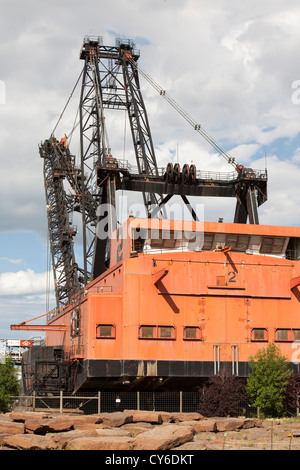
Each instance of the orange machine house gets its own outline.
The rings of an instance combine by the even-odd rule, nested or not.
[[[199,385],[202,379],[219,372],[222,367],[227,367],[235,375],[248,376],[248,358],[273,340],[288,358],[295,372],[299,370],[298,343],[300,339],[300,261],[300,228],[223,223],[175,221],[156,219],[141,219],[129,218],[112,237],[110,269],[87,285],[70,307],[50,319],[47,325],[65,325],[65,331],[47,332],[47,346],[62,347],[65,359],[72,368],[73,390],[114,389],[136,390],[159,388],[190,390]]]
[[[237,162],[150,77],[137,64],[140,54],[131,40],[117,39],[115,46],[106,46],[101,37],[86,36],[79,54],[83,64],[78,120],[70,135],[78,126],[80,144],[79,155],[73,155],[68,145],[61,145],[53,135],[39,144],[39,154],[42,159],[51,257],[57,310],[50,313],[46,325],[37,325],[35,329],[46,330],[46,346],[34,346],[23,354],[22,371],[25,393],[66,391],[138,390],[196,390],[203,380],[225,368],[235,375],[247,377],[249,356],[272,341],[279,345],[295,372],[299,372],[300,321],[299,316],[300,286],[300,227],[259,226],[258,208],[267,201],[267,172],[245,167]],[[139,73],[235,170],[229,173],[203,171],[194,164],[169,162],[165,168],[158,168],[150,125],[140,86]],[[135,161],[119,160],[111,152],[105,118],[105,109],[125,111],[130,125]],[[199,206],[195,211],[189,201],[190,197],[236,198],[234,223],[199,222]],[[99,230],[100,220],[116,228],[117,191],[142,194],[145,219],[130,218],[109,237],[102,238]],[[179,198],[194,221],[168,220],[166,206],[174,196]],[[74,238],[78,229],[71,223],[80,213],[81,219],[82,256],[76,261]],[[11,325],[12,329],[27,329],[26,321],[20,325]],[[197,161],[201,163],[197,155],[188,155]]]

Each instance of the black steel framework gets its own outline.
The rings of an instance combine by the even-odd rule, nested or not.
[[[74,166],[74,157],[70,154],[69,150],[65,148],[54,138],[45,142],[39,146],[40,155],[44,161],[44,178],[46,201],[48,224],[49,235],[51,250],[57,309],[69,304],[70,298],[81,288],[80,275],[75,258],[73,239],[77,232],[71,223],[71,214],[73,210],[75,201],[71,200],[66,193],[63,182],[66,175],[75,189],[78,185],[78,179],[79,175]]]
[[[84,61],[79,108],[80,144],[79,167],[75,168],[75,157],[71,155],[68,147],[57,141],[53,136],[40,145],[40,154],[44,161],[44,171],[46,198],[48,213],[49,236],[50,240],[57,301],[57,307],[67,304],[73,295],[90,280],[100,275],[109,267],[110,247],[110,234],[117,226],[115,212],[107,214],[110,207],[116,207],[116,190],[136,191],[143,194],[145,209],[147,217],[164,217],[164,205],[175,195],[180,195],[193,217],[197,221],[197,214],[188,200],[188,196],[213,197],[235,197],[237,201],[234,222],[259,224],[258,207],[267,200],[267,171],[257,171],[234,163],[235,172],[225,174],[201,172],[195,165],[173,166],[170,162],[165,169],[158,168],[147,114],[140,87],[137,61],[140,55],[131,40],[117,40],[116,46],[104,46],[101,37],[85,37],[79,58]],[[127,111],[136,159],[136,168],[132,167],[126,163],[112,157],[104,113],[105,109]],[[77,265],[74,253],[73,238],[76,232],[72,227],[70,221],[72,211],[80,212],[82,221],[83,267]],[[100,222],[108,216],[107,236],[101,238],[96,230]],[[68,181],[70,192],[67,196],[63,185],[63,180]],[[233,159],[223,152],[230,164]],[[172,100],[168,100],[177,110],[178,106]],[[155,85],[159,92],[165,97],[165,93]],[[201,126],[195,125],[195,129],[200,132]]]
[[[107,269],[109,262],[109,235],[116,227],[115,211],[111,211],[109,218],[108,236],[104,238],[97,235],[96,227],[107,214],[100,211],[97,215],[96,220],[85,209],[85,192],[92,194],[97,207],[115,207],[116,172],[108,172],[106,162],[111,152],[105,121],[104,109],[127,109],[139,173],[147,177],[157,175],[157,164],[146,110],[140,89],[138,74],[136,68],[132,67],[127,59],[128,55],[138,60],[139,55],[131,41],[118,41],[115,47],[108,47],[103,45],[102,38],[94,38],[86,37],[80,55],[80,59],[84,60],[84,67],[80,103],[81,172],[82,176],[82,203],[83,247],[85,282],[91,277],[96,277]],[[153,193],[142,192],[147,216],[151,217],[151,209],[160,204],[162,197]]]
[[[96,217],[97,207],[106,202],[106,187],[95,187],[97,168],[103,161],[105,156],[109,151],[109,146],[103,110],[103,103],[101,81],[99,69],[99,50],[102,43],[101,38],[95,38],[84,42],[80,57],[84,61],[84,65],[80,101],[80,155],[82,182],[81,200],[82,214],[84,279],[85,284],[93,274],[94,268],[97,264],[97,260],[104,259],[106,254],[106,243],[99,243],[96,237]],[[86,193],[93,195],[94,210],[92,213],[86,210]],[[99,273],[104,269],[104,262],[101,262],[101,267]]]

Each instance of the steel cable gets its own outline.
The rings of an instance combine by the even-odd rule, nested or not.
[[[186,121],[192,125],[194,129],[204,137],[206,141],[210,143],[215,149],[221,155],[231,164],[236,168],[235,158],[233,157],[227,152],[210,136],[208,134],[199,123],[196,122],[176,101],[167,94],[165,90],[160,87],[149,75],[140,68],[134,60],[129,58],[129,61],[139,72],[156,90],[159,94],[169,102],[173,108],[183,116]]]
[[[66,104],[63,109],[62,113],[61,113],[57,122],[51,134],[50,138],[52,138],[54,135],[54,133],[59,123],[62,118],[65,111],[71,99],[76,88],[83,73],[83,70],[82,70],[77,80],[69,97]]]

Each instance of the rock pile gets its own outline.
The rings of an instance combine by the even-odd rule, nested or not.
[[[203,432],[222,432],[261,426],[261,421],[256,419],[234,418],[205,418],[198,413],[172,413],[126,410],[122,412],[104,413],[89,415],[56,414],[43,412],[13,412],[0,415],[0,449],[37,450],[57,450],[61,449],[72,450],[164,450],[173,449],[185,443],[193,441],[196,434]]]

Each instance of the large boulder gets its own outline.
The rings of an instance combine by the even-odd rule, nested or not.
[[[17,435],[10,435],[6,436],[3,440],[3,445],[9,447],[20,450],[52,450],[58,447],[56,445],[52,440],[50,436],[43,436],[31,434],[21,434]]]
[[[132,415],[131,413],[121,412],[113,412],[111,413],[101,413],[96,416],[99,416],[97,417],[102,419],[103,424],[107,426],[118,427],[130,422],[132,422]]]
[[[135,410],[124,410],[125,413],[132,415],[132,422],[145,422],[153,424],[162,424],[163,420],[161,414],[161,413],[153,411]]]
[[[23,434],[24,432],[24,423],[13,422],[8,420],[1,420],[0,423],[0,433],[15,434]]]
[[[139,434],[134,440],[134,450],[167,450],[174,447],[178,446],[188,441],[193,440],[194,434],[194,429],[190,426],[179,426],[175,424],[167,424],[160,426],[156,426],[152,429],[143,433]]]
[[[54,432],[64,432],[73,429],[73,422],[67,417],[60,417],[62,418],[39,419],[29,419],[25,421],[25,433],[44,434]]]
[[[74,427],[74,429],[77,424],[79,425],[90,424],[100,424],[104,421],[103,420],[100,415],[94,414],[92,415],[72,416],[70,416],[68,417],[72,423]]]
[[[140,422],[136,423],[130,423],[126,424],[121,428],[127,430],[130,434],[131,435],[135,437],[136,436],[141,433],[145,432],[149,430],[149,427],[152,428],[152,425],[149,423]]]
[[[12,422],[13,421],[10,416],[10,415],[6,413],[4,414],[0,414],[0,422],[3,421],[8,421]]]
[[[24,422],[29,419],[34,419],[38,418],[39,419],[46,419],[52,416],[51,415],[51,414],[40,412],[11,412],[9,415],[9,416],[13,421],[20,422]]]
[[[170,418],[170,422],[179,422],[188,421],[203,420],[204,418],[200,413],[194,412],[183,412],[179,413],[172,413]]]
[[[115,450],[113,451],[122,450],[133,450],[133,440],[131,437],[123,436],[101,436],[97,437],[81,437],[70,440],[65,448],[68,450]]]
[[[210,418],[202,420],[194,421],[189,421],[177,422],[178,426],[185,426],[187,425],[192,427],[195,433],[206,432],[216,432],[217,430],[217,426],[216,421],[214,418],[208,419]]]
[[[104,429],[100,428],[95,428],[95,435],[101,437],[110,437],[114,436],[119,437],[132,437],[131,433],[127,430],[118,428],[108,428]]]
[[[233,431],[244,428],[248,428],[253,427],[259,425],[259,420],[253,420],[242,418],[215,418],[216,426],[216,430],[220,432]]]
[[[87,438],[94,437],[94,433],[92,431],[86,430],[79,430],[75,429],[77,430],[73,430],[66,432],[56,433],[47,435],[52,438],[51,439],[53,443],[55,448],[60,449],[65,449],[71,440],[78,438]]]
[[[238,418],[207,418],[197,421],[185,421],[176,423],[180,426],[188,424],[193,427],[195,433],[204,432],[218,432],[235,431],[241,429],[248,429],[253,427],[257,427],[261,426],[261,421],[256,419]]]

